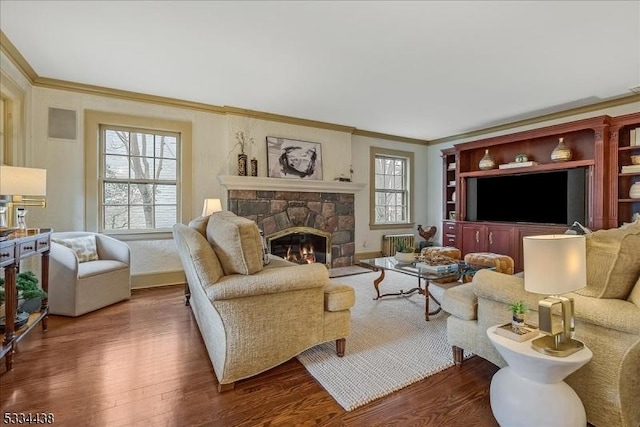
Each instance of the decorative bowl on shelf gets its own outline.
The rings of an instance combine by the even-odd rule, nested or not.
[[[631,155],[630,158],[632,164],[635,165],[640,165],[640,155]]]
[[[396,260],[400,263],[409,263],[414,262],[416,258],[415,253],[411,252],[410,253],[396,252],[395,256],[394,256]]]

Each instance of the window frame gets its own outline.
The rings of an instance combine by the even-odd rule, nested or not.
[[[389,149],[378,147],[370,147],[370,204],[369,227],[371,230],[382,229],[402,229],[413,228],[414,224],[414,216],[413,207],[414,196],[413,192],[414,184],[414,153],[409,151],[405,151]],[[407,169],[405,178],[407,187],[406,191],[407,195],[407,221],[399,223],[376,223],[376,215],[375,217],[376,204],[375,159],[379,157],[393,157],[406,160]]]
[[[171,230],[163,229],[143,229],[105,230],[102,226],[102,185],[103,181],[101,174],[103,160],[101,142],[101,132],[103,127],[118,128],[164,133],[178,134],[180,139],[177,156],[176,197],[176,223],[182,223],[189,217],[191,204],[191,149],[192,127],[191,123],[171,120],[96,111],[85,111],[85,228],[89,231],[98,232],[114,236],[123,240],[147,239],[152,238],[171,238]]]

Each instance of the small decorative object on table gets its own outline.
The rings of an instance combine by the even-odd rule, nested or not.
[[[528,324],[524,324],[518,328],[514,328],[511,323],[510,323],[499,326],[495,329],[495,333],[502,336],[506,337],[518,342],[522,342],[537,337],[539,333],[538,327]]]
[[[410,263],[415,261],[416,257],[414,252],[416,248],[408,246],[403,242],[401,241],[396,243],[395,247],[396,251],[395,258],[398,262],[403,263]]]
[[[512,315],[512,328],[514,329],[514,333],[518,328],[525,326],[525,315],[529,310],[525,302],[521,300],[510,303],[507,308],[511,311]]]
[[[494,168],[495,167],[495,163],[493,159],[489,153],[489,149],[485,149],[485,154],[482,158],[479,163],[479,168],[482,170],[489,170]]]
[[[551,160],[555,162],[560,162],[567,161],[571,160],[572,156],[572,152],[564,143],[564,138],[561,137],[558,144],[551,154]]]

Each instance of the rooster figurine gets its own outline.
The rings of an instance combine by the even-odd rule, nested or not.
[[[422,225],[418,225],[417,229],[420,236],[426,240],[427,242],[431,240],[435,235],[437,231],[437,229],[435,226],[431,226],[428,230],[423,230]]]

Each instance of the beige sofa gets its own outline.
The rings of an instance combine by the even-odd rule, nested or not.
[[[597,427],[640,427],[640,221],[619,229],[601,230],[587,236],[587,287],[571,294],[575,302],[575,337],[585,343],[593,352],[592,360],[565,380],[576,391],[584,404],[589,422]],[[456,363],[461,363],[462,350],[474,353],[502,367],[506,363],[488,340],[485,332],[490,326],[510,322],[507,303],[523,299],[534,309],[527,314],[526,322],[538,324],[537,303],[545,296],[524,292],[524,281],[521,275],[512,276],[481,269],[470,283],[449,289],[443,295],[443,308],[452,315],[448,319],[448,340],[453,347]]]
[[[227,212],[219,212],[207,217],[195,219],[189,226],[176,224],[173,229],[174,238],[183,264],[188,283],[187,304],[191,306],[218,380],[218,391],[230,390],[236,381],[253,376],[276,366],[317,344],[335,340],[338,356],[343,356],[345,349],[345,340],[350,332],[350,309],[356,300],[352,287],[330,283],[326,266],[319,264],[297,265],[271,255],[268,264],[264,265],[263,241],[255,222]]]

